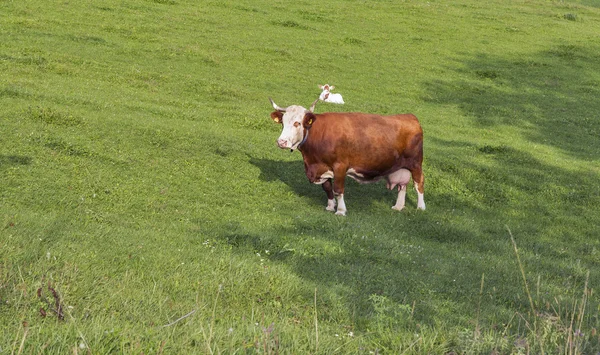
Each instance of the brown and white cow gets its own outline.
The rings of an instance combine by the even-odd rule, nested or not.
[[[398,199],[392,209],[403,210],[405,203],[406,187],[412,177],[418,195],[417,208],[424,210],[424,178],[422,170],[423,150],[423,131],[416,117],[411,114],[386,116],[362,113],[341,113],[333,112],[318,114],[313,113],[317,99],[308,110],[303,107],[295,105],[284,108],[280,107],[269,98],[275,110],[270,116],[275,122],[283,125],[282,132],[276,143],[283,149],[300,150],[303,157],[306,175],[311,183],[321,184],[328,197],[327,211],[336,211],[336,215],[345,215],[347,210],[344,200],[345,177],[349,176],[360,183],[369,183],[385,179],[390,190],[398,186]]]

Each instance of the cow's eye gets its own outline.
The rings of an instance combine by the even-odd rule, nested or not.
[[[296,128],[300,126],[300,122],[294,122],[294,127],[296,127]]]

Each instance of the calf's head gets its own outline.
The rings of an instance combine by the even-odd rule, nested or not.
[[[322,101],[324,101],[329,97],[330,93],[330,91],[334,89],[335,87],[336,86],[331,86],[328,84],[324,84],[326,85],[319,85],[319,88],[323,90],[320,95],[319,99]]]
[[[283,128],[280,136],[277,141],[278,146],[283,149],[291,149],[292,151],[300,146],[308,136],[308,131],[311,127],[315,119],[313,112],[318,99],[314,102],[308,110],[301,106],[294,105],[284,108],[278,106],[269,97],[275,111],[270,114],[274,122],[282,124]]]

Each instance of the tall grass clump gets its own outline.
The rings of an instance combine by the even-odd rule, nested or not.
[[[596,311],[588,304],[589,298],[595,293],[588,286],[590,272],[586,273],[583,289],[573,294],[572,298],[565,299],[548,295],[544,297],[540,295],[541,281],[541,275],[537,277],[536,293],[532,293],[531,285],[526,276],[526,270],[520,259],[518,247],[512,232],[508,229],[517,267],[522,277],[522,283],[529,307],[526,311],[513,313],[507,320],[500,329],[480,329],[478,317],[475,322],[476,326],[473,334],[465,333],[462,338],[466,346],[461,350],[467,353],[506,353],[573,354],[583,354],[592,353],[598,349],[600,342],[597,331],[597,313],[593,316],[587,313]],[[485,276],[481,276],[481,293],[483,293]]]

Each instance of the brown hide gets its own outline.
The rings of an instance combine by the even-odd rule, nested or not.
[[[343,194],[345,177],[349,169],[354,169],[358,176],[357,180],[361,182],[371,182],[376,181],[402,168],[409,170],[419,192],[423,194],[423,184],[424,180],[422,172],[423,146],[423,131],[416,117],[410,114],[387,116],[359,113],[330,113],[316,114],[308,113],[305,119],[312,118],[312,123],[307,140],[300,147],[303,156],[307,178],[314,183],[326,172],[331,170],[334,174],[333,191],[337,194]],[[327,190],[332,191],[328,181],[323,187]],[[331,191],[327,197],[332,198]]]

